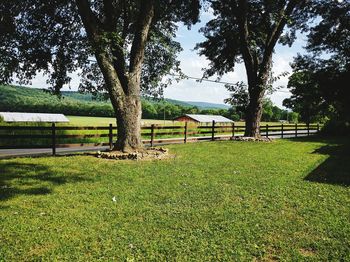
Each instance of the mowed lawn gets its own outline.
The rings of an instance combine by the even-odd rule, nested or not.
[[[141,260],[200,261],[273,261],[277,260],[310,261],[350,261],[350,139],[329,140],[296,140],[281,140],[271,143],[231,142],[209,142],[168,146],[175,158],[162,161],[134,162],[128,161],[124,162],[94,158],[89,156],[25,158],[0,161],[0,261],[45,260],[89,261],[98,259],[104,261],[137,261]]]

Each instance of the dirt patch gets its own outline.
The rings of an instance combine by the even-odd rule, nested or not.
[[[301,248],[300,250],[299,248],[299,253],[305,257],[307,257],[314,256],[316,252],[315,250],[308,248]]]
[[[95,155],[96,157],[101,158],[119,160],[158,160],[167,159],[173,157],[169,153],[168,149],[164,148],[160,147],[162,148],[149,148],[129,153],[119,151],[97,152]]]

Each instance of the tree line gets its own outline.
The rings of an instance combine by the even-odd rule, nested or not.
[[[332,1],[327,6],[319,4],[315,6],[315,9],[320,15],[321,22],[311,30],[306,48],[308,52],[306,55],[298,55],[295,59],[293,65],[293,73],[289,79],[288,86],[293,96],[283,101],[285,106],[300,114],[300,118],[305,122],[322,122],[326,124],[324,130],[325,132],[333,134],[350,134],[350,91],[349,87],[350,79],[350,1]]]
[[[62,113],[68,115],[107,117],[114,117],[115,113],[110,102],[105,100],[97,99],[87,94],[80,94],[76,92],[64,92],[62,97],[53,96],[41,89],[36,89],[24,87],[12,86],[0,86],[0,111],[8,112],[30,112],[53,113]],[[243,111],[240,111],[240,107],[233,106],[228,109],[205,109],[194,106],[189,106],[178,104],[164,100],[157,100],[142,98],[142,118],[145,119],[172,120],[184,114],[199,114],[222,115],[235,121],[243,120],[245,116]],[[266,100],[263,107],[264,108],[262,117],[263,121],[271,121],[288,120],[294,122],[298,120],[293,117],[293,113],[281,109],[274,105],[270,100]]]

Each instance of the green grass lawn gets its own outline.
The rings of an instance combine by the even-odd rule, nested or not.
[[[277,260],[298,261],[350,261],[350,139],[319,140],[315,138],[307,140],[279,140],[273,143],[232,142],[211,142],[168,146],[176,158],[162,161],[134,162],[129,161],[121,162],[95,158],[90,156],[23,158],[0,161],[0,261],[45,260],[89,261],[99,259],[103,261],[175,260],[220,261],[273,261]]]

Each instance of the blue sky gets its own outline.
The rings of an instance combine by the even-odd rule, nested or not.
[[[181,62],[181,69],[187,76],[202,77],[202,68],[207,66],[209,62],[204,57],[200,57],[194,49],[196,43],[203,41],[204,37],[197,31],[208,21],[213,17],[210,11],[202,14],[201,19],[201,23],[198,23],[189,30],[184,26],[180,26],[177,35],[177,39],[181,44],[184,50],[178,55]],[[199,83],[194,80],[182,80],[178,83],[174,82],[172,85],[165,89],[164,96],[168,98],[176,99],[186,101],[197,101],[217,103],[224,103],[223,100],[230,96],[223,84],[204,82]],[[273,68],[274,74],[277,75],[283,72],[291,72],[290,64],[298,53],[303,53],[302,47],[305,43],[304,37],[300,34],[297,40],[292,47],[277,45],[273,60],[274,63]],[[246,74],[243,64],[236,65],[234,71],[223,76],[222,81],[229,82],[246,81]],[[280,92],[276,92],[270,96],[271,100],[281,108],[284,99],[291,95],[284,87]],[[31,86],[35,87],[44,88],[47,86],[45,77],[40,74],[33,80]],[[72,90],[77,90],[79,83],[79,77],[75,74],[71,74],[72,80],[70,86]],[[276,86],[286,86],[288,81],[288,75],[275,83]],[[63,90],[70,90],[66,86]]]
[[[170,98],[188,101],[201,101],[219,103],[223,103],[223,100],[229,96],[229,94],[222,84],[205,82],[199,83],[194,80],[182,80],[181,82],[175,83],[165,90],[165,97]],[[177,40],[181,43],[184,50],[180,55],[181,67],[183,71],[186,75],[198,77],[202,77],[202,68],[207,66],[208,62],[204,57],[200,57],[194,49],[195,44],[206,39],[197,31],[208,21],[212,18],[209,12],[202,15],[202,22],[192,27],[190,31],[185,27],[180,27],[177,36]],[[283,72],[291,72],[290,64],[293,60],[293,57],[300,53],[304,52],[302,47],[305,45],[305,36],[300,35],[291,48],[287,46],[278,45],[276,48],[273,61],[274,61],[274,65],[273,69],[275,76]],[[288,81],[288,76],[285,76],[275,83],[275,86],[285,86],[278,92],[276,92],[270,96],[271,100],[277,105],[282,107],[282,101],[286,98],[290,96],[290,94],[286,88]],[[233,72],[223,76],[222,81],[227,82],[233,82],[242,81],[246,82],[246,76],[245,69],[243,64],[237,64]]]

